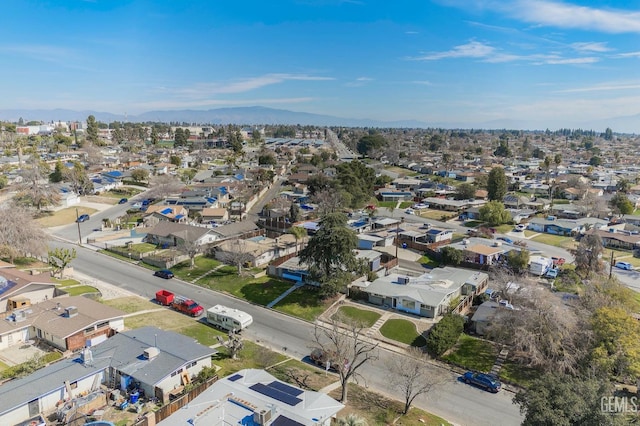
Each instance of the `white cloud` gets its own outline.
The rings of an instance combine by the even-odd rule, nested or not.
[[[577,51],[582,52],[595,52],[600,53],[607,52],[612,50],[611,48],[607,47],[606,42],[577,42],[570,45],[570,46]]]
[[[182,101],[164,100],[153,101],[137,103],[132,104],[132,107],[142,111],[150,109],[170,109],[193,108],[232,106],[257,105],[296,104],[310,102],[315,98],[307,97],[300,97],[298,98],[275,98],[253,99],[234,100],[222,99],[204,99],[196,101],[190,101],[186,100]]]
[[[572,65],[579,64],[589,64],[599,62],[599,59],[595,57],[583,57],[579,58],[551,58],[544,61],[541,63],[553,65],[557,65],[572,64]]]
[[[304,74],[295,74],[273,73],[255,77],[227,82],[203,83],[198,83],[193,86],[175,89],[162,88],[161,91],[171,93],[178,96],[195,99],[202,99],[215,94],[234,94],[247,92],[271,85],[283,83],[289,81],[324,81],[335,80],[330,77],[312,76]]]
[[[635,51],[637,52],[629,52],[616,55],[615,56],[615,57],[620,58],[627,58],[632,57],[630,58],[636,57],[640,57],[640,51]]]
[[[457,46],[448,51],[433,53],[418,57],[411,58],[415,60],[422,60],[426,61],[443,59],[448,58],[485,58],[493,54],[496,49],[489,45],[473,40],[466,44]]]
[[[373,78],[365,77],[358,77],[353,81],[345,83],[346,88],[347,87],[361,87],[365,85],[365,84],[374,80]]]
[[[412,81],[411,83],[419,85],[430,86],[434,85],[433,84],[432,82],[424,80],[420,81]]]
[[[614,82],[612,83],[606,83],[585,87],[557,91],[554,93],[572,93],[589,92],[608,91],[631,90],[640,89],[640,82],[624,82],[620,83]]]

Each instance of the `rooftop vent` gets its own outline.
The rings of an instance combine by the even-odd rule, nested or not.
[[[160,350],[156,347],[150,347],[144,350],[144,358],[151,360],[158,356],[160,352]]]
[[[268,409],[259,409],[253,412],[253,422],[258,424],[259,425],[265,425],[271,420],[272,416],[272,411]]]
[[[411,279],[407,276],[403,277],[399,277],[398,279],[398,283],[401,284],[408,284],[410,280]]]
[[[70,306],[66,308],[65,309],[64,317],[70,318],[74,317],[78,315],[78,311],[77,307],[73,306]]]

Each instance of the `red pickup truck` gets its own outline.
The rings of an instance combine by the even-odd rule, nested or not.
[[[185,313],[195,317],[200,316],[204,311],[203,307],[194,301],[182,296],[178,296],[171,292],[166,290],[161,290],[156,293],[156,301],[160,304],[166,306],[170,306],[177,311]]]

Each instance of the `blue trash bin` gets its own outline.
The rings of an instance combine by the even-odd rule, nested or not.
[[[139,393],[137,392],[130,394],[130,403],[133,404],[137,403],[137,402],[139,398]]]
[[[407,248],[407,243],[402,243],[402,248],[405,249]]]

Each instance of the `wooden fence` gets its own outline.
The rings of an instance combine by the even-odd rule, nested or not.
[[[155,412],[155,424],[167,418],[178,410],[186,405],[207,389],[211,385],[218,380],[218,375],[212,377],[205,382],[197,386],[184,395],[165,405]]]

